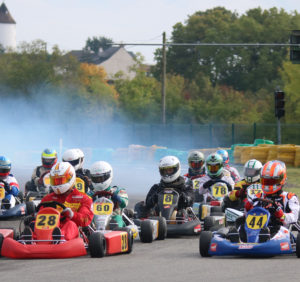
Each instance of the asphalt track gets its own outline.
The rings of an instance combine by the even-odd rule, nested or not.
[[[181,237],[179,238],[168,238],[163,241],[156,241],[150,244],[145,244],[135,241],[132,254],[110,256],[102,258],[92,258],[88,256],[70,259],[46,259],[16,260],[5,258],[0,258],[0,281],[8,282],[17,280],[34,282],[39,281],[63,281],[101,281],[105,282],[114,281],[178,281],[182,282],[187,281],[256,281],[299,281],[300,273],[300,259],[296,259],[296,255],[292,255],[261,259],[255,258],[215,257],[209,258],[202,258],[199,254],[199,237]],[[11,226],[18,227],[18,221],[0,221],[0,227]],[[144,197],[129,194],[130,206]],[[20,182],[25,183],[22,177]]]

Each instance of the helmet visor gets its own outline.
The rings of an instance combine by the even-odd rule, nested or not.
[[[55,158],[49,159],[43,158],[42,160],[42,164],[46,166],[49,166],[53,164],[55,160]]]
[[[159,169],[161,176],[165,177],[166,176],[171,176],[175,174],[178,170],[179,168],[179,164],[178,164],[174,166],[162,167],[159,168]]]
[[[71,181],[72,175],[70,173],[66,173],[66,174],[61,176],[55,175],[54,176],[50,175],[50,185],[54,186],[61,185],[68,183],[69,183],[70,179]]]
[[[190,163],[190,167],[194,169],[200,169],[203,165],[203,161],[191,161]]]
[[[281,179],[277,178],[261,178],[261,184],[263,185],[270,186],[277,185],[281,184]]]
[[[252,168],[246,168],[244,174],[244,175],[248,177],[252,177],[256,176],[260,174],[260,170],[259,170]]]
[[[102,183],[106,181],[106,180],[110,178],[110,174],[112,173],[108,172],[107,173],[99,175],[91,175],[91,181],[94,183]]]
[[[6,174],[10,172],[10,169],[8,168],[0,168],[0,173],[5,174]]]
[[[76,160],[69,161],[65,161],[68,162],[74,167],[79,164],[80,159],[76,159]]]
[[[214,173],[216,173],[220,170],[221,166],[220,164],[207,164],[207,168],[209,172]]]

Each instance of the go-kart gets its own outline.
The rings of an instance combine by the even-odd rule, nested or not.
[[[199,220],[190,206],[185,209],[178,210],[179,194],[174,188],[165,188],[158,193],[158,200],[156,205],[154,209],[156,215],[165,218],[167,223],[167,236],[198,235],[201,231],[201,225]],[[148,219],[157,219],[157,217],[153,217],[149,216]]]
[[[30,214],[35,212],[35,207],[34,203],[24,203],[23,194],[20,190],[18,196],[14,197],[15,203],[14,207],[7,206],[7,203],[4,203],[3,199],[5,198],[5,186],[9,185],[4,181],[0,179],[0,220],[9,219],[20,217]]]
[[[244,256],[265,257],[286,254],[290,254],[296,252],[298,258],[300,255],[300,236],[299,232],[296,238],[291,231],[294,226],[300,232],[300,227],[296,222],[287,228],[281,225],[270,226],[270,212],[266,209],[260,206],[256,206],[248,212],[245,219],[245,223],[240,226],[238,231],[236,228],[230,228],[224,227],[215,232],[209,231],[203,231],[200,236],[199,247],[200,254],[204,257],[215,256],[222,256],[233,255]],[[252,201],[258,201],[276,205],[271,201],[266,199],[257,198]],[[271,233],[270,230],[274,230]]]
[[[94,203],[93,206],[94,215],[93,222],[96,230],[100,230],[106,233],[110,231],[117,230],[131,230],[133,235],[133,239],[139,240],[145,243],[150,243],[156,239],[164,240],[166,233],[166,224],[163,218],[159,224],[158,220],[146,220],[142,221],[133,219],[133,213],[126,209],[122,210],[122,218],[127,227],[119,227],[116,221],[114,221],[113,216],[114,205],[111,199],[112,193],[108,191],[97,191],[93,196]],[[164,232],[160,231],[161,228],[164,228]],[[160,225],[160,229],[158,228]]]
[[[203,230],[216,230],[225,225],[225,215],[222,209],[222,203],[224,198],[232,188],[226,181],[218,180],[209,188],[209,192],[205,196],[205,202],[197,203],[196,201],[193,205],[193,209],[196,215],[197,214],[199,219],[200,219]]]
[[[79,228],[79,237],[66,241],[64,236],[55,232],[61,221],[66,219],[61,215],[59,210],[64,210],[66,206],[58,202],[53,201],[51,202],[42,202],[37,208],[38,212],[34,221],[34,229],[32,234],[27,233],[29,226],[25,226],[24,230],[18,239],[13,239],[11,233],[6,229],[0,229],[0,239],[1,255],[10,258],[66,258],[82,256],[86,255],[88,250],[92,257],[102,257],[106,254],[115,254],[123,252],[131,252],[130,237],[127,232],[121,231],[115,231],[108,236],[103,235],[101,232],[95,232],[90,226],[87,228]]]

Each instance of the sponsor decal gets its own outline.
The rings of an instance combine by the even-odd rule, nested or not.
[[[25,208],[23,207],[21,207],[20,212],[21,210],[21,214],[25,214]]]
[[[215,252],[216,252],[217,246],[217,244],[216,243],[212,243],[210,247],[210,251]]]
[[[170,208],[170,205],[166,205],[168,206],[164,206],[165,209]]]
[[[252,249],[254,245],[248,244],[243,244],[239,245],[239,248],[237,249]]]
[[[280,243],[280,247],[281,251],[286,251],[290,249],[289,243],[287,242],[282,242],[284,243]]]
[[[200,232],[201,230],[201,225],[198,225],[194,227],[194,233],[196,233],[196,234]]]

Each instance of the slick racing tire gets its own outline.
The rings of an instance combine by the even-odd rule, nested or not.
[[[216,223],[215,218],[211,216],[208,216],[204,218],[204,224],[203,226],[205,231],[209,231]]]
[[[31,202],[26,202],[26,213],[27,215],[31,215],[35,213],[36,212],[36,208],[34,202],[30,201]]]
[[[0,258],[1,256],[1,251],[4,238],[3,234],[0,234]]]
[[[296,243],[296,252],[297,258],[300,258],[300,233],[297,234]]]
[[[152,243],[153,239],[153,227],[151,221],[147,220],[143,220],[142,222],[141,220],[140,230],[140,234],[139,234],[141,242],[146,243]]]
[[[99,232],[95,232],[91,234],[89,238],[89,249],[91,257],[95,257],[99,258],[103,257],[106,253],[106,240],[103,234]]]
[[[157,240],[164,240],[167,236],[167,223],[165,218],[160,216],[159,218],[158,216],[158,222],[159,226],[158,231],[158,235]]]
[[[208,254],[212,238],[212,232],[210,231],[203,231],[200,233],[199,244],[199,251],[201,256],[204,257],[210,257],[209,252]]]

